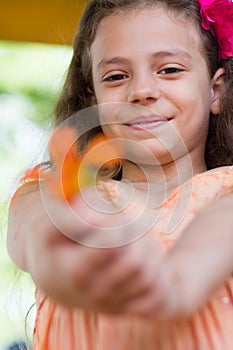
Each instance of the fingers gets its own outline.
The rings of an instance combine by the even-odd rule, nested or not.
[[[59,301],[73,307],[80,307],[97,311],[113,313],[122,312],[143,315],[162,315],[167,307],[165,300],[169,287],[166,278],[166,270],[163,266],[163,259],[160,251],[153,239],[145,236],[132,243],[117,247],[119,242],[124,242],[125,236],[130,235],[129,228],[133,231],[135,227],[134,223],[130,226],[124,225],[125,220],[124,213],[111,213],[111,203],[107,202],[97,209],[95,203],[96,193],[91,189],[87,189],[84,196],[76,196],[71,203],[60,202],[48,197],[45,193],[43,198],[46,212],[52,224],[56,227],[51,234],[54,239],[47,237],[44,242],[47,246],[47,256],[51,269],[50,273],[46,272],[46,276],[51,279],[44,282],[46,292]],[[47,236],[50,234],[47,229]]]
[[[95,210],[87,205],[81,196],[77,196],[73,198],[72,202],[61,201],[53,198],[47,191],[44,187],[41,191],[41,196],[45,212],[50,221],[52,226],[57,230],[67,237],[75,241],[75,242],[79,242],[82,237],[95,230],[95,228],[99,226],[103,219]]]
[[[115,313],[118,312],[133,312],[138,314],[151,312],[152,305],[154,310],[164,292],[162,289],[161,279],[158,278],[156,271],[158,264],[156,264],[156,249],[153,250],[153,254],[148,251],[149,246],[147,241],[147,245],[143,255],[140,250],[140,244],[138,243],[116,249],[102,250],[98,250],[93,251],[89,248],[84,248],[84,253],[79,256],[81,261],[89,261],[89,266],[80,270],[76,269],[77,285],[82,288],[86,296],[89,300],[89,306],[98,311]],[[152,299],[152,289],[154,294]]]

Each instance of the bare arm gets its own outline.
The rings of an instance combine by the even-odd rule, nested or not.
[[[18,197],[11,206],[9,216],[8,245],[9,252],[13,260],[20,268],[30,272],[36,284],[53,298],[69,306],[113,313],[118,312],[134,313],[159,318],[167,318],[187,315],[199,308],[208,298],[215,288],[226,280],[233,270],[233,240],[232,227],[233,221],[232,210],[233,194],[220,200],[201,213],[188,227],[180,240],[166,256],[161,254],[158,244],[148,237],[143,237],[135,242],[122,247],[107,249],[98,249],[82,246],[66,237],[53,225],[41,200],[39,190]],[[76,230],[78,235],[87,234],[97,234],[95,230],[81,223],[77,226],[77,221],[66,211],[66,206],[51,199],[51,203],[65,230]],[[92,219],[92,223],[104,220],[101,216],[97,215],[78,199],[73,205],[73,210]],[[125,234],[124,230],[118,233]]]
[[[178,280],[180,284],[179,286],[181,295],[178,294],[177,298],[183,300],[183,308],[188,313],[193,311],[205,302],[212,292],[229,277],[233,271],[233,193],[217,201],[198,215],[188,227],[183,234],[181,239],[177,242],[167,258],[167,262],[174,278]]]
[[[147,242],[142,251],[139,243],[129,250],[128,246],[120,248],[94,248],[83,246],[70,239],[55,227],[42,200],[40,191],[32,187],[20,193],[10,206],[8,234],[8,250],[11,257],[17,266],[31,274],[35,284],[53,298],[69,306],[88,308],[110,312],[115,312],[120,310],[119,304],[136,293],[130,282],[135,281],[136,290],[139,294],[151,284],[152,271],[149,277],[143,274],[143,270],[140,266],[144,253],[151,262],[155,260],[154,254],[156,249],[156,243],[152,251],[151,242]],[[103,215],[96,213],[77,197],[73,204],[73,211],[92,222],[90,226],[79,220],[67,209],[67,205],[50,197],[48,205],[52,209],[64,232],[74,232],[78,236],[93,234],[98,236],[98,230],[94,229],[103,221]],[[127,282],[124,295],[120,295],[121,299],[115,304],[111,303],[115,292],[119,296],[118,290]],[[126,232],[118,230],[119,235]],[[112,216],[108,219],[112,224]],[[108,224],[107,220],[104,220],[104,225]],[[157,269],[156,264],[153,265]]]
[[[11,202],[9,210],[8,219],[7,246],[9,254],[14,263],[22,270],[28,271],[27,260],[26,241],[27,243],[28,236],[38,228],[38,225],[37,225],[44,213],[44,209],[41,202],[39,189],[37,184],[31,184],[26,187],[22,188],[17,191],[17,194]]]

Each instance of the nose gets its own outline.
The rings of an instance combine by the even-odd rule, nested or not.
[[[133,78],[129,86],[128,98],[128,102],[138,104],[147,105],[157,100],[160,96],[160,92],[156,79],[153,75],[154,74],[146,74],[142,75],[141,73],[141,75]]]

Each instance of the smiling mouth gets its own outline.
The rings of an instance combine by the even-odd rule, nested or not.
[[[170,119],[167,119],[162,117],[152,116],[148,117],[145,117],[136,119],[130,122],[125,124],[127,126],[134,130],[138,130],[140,131],[147,130],[151,130],[163,125],[168,122],[169,122]]]

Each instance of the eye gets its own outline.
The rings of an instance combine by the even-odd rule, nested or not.
[[[174,67],[168,67],[158,72],[158,73],[162,75],[172,75],[177,74],[183,72],[183,69],[182,68]]]
[[[129,77],[125,74],[119,73],[115,74],[113,74],[104,78],[103,81],[106,82],[111,82],[123,80],[127,79]]]

